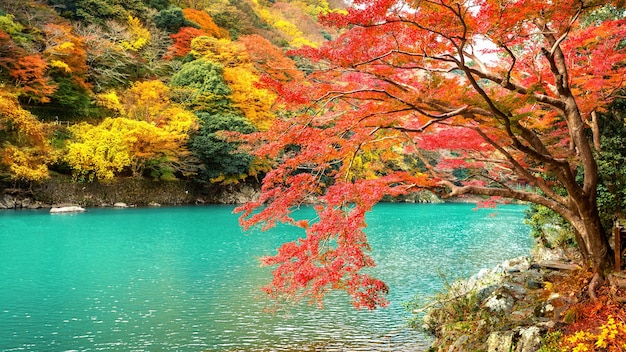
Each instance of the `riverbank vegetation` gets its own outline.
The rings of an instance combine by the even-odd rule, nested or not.
[[[273,282],[265,290],[273,298],[323,297],[329,290],[344,289],[359,307],[373,308],[386,305],[387,285],[364,272],[374,265],[365,233],[365,214],[380,200],[426,190],[445,198],[466,195],[485,197],[484,207],[509,198],[534,204],[528,219],[539,242],[576,247],[582,271],[592,274],[584,285],[587,304],[608,306],[601,284],[613,265],[614,251],[609,240],[614,219],[623,216],[625,204],[624,96],[626,69],[626,24],[623,1],[391,1],[355,1],[352,8],[337,0],[251,0],[17,1],[0,0],[0,180],[12,189],[29,188],[59,177],[81,186],[127,179],[164,183],[177,180],[177,191],[233,184],[252,180],[263,182],[255,201],[239,208],[244,226],[272,227],[280,221],[306,229],[306,237],[284,245],[263,263],[275,267]],[[604,343],[603,331],[620,330],[623,317],[613,310],[580,329],[588,332],[570,340],[574,350]],[[290,212],[304,203],[316,203],[317,221],[311,222],[293,219]],[[558,340],[569,340],[567,331]]]

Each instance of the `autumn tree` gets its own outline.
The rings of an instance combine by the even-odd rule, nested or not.
[[[45,125],[34,116],[20,106],[16,96],[6,91],[0,87],[0,172],[8,174],[11,179],[18,182],[22,181],[31,182],[41,181],[48,177],[48,166],[55,161],[56,156],[48,138]]]
[[[72,110],[79,114],[83,113],[91,106],[91,86],[87,81],[87,56],[85,42],[81,36],[74,33],[73,28],[67,24],[60,24],[50,23],[43,26],[45,48],[42,53],[50,66],[50,74],[57,86],[56,91],[51,96],[51,105],[58,105],[57,111],[69,115]]]
[[[87,55],[87,59],[86,63],[88,68],[86,73],[87,77],[86,81],[92,86],[94,91],[98,93],[109,89],[128,85],[129,80],[136,65],[136,59],[132,52],[125,50],[116,42],[116,38],[114,38],[100,27],[96,25],[79,26],[78,33],[85,42],[85,48]]]
[[[293,60],[286,56],[284,52],[266,39],[258,35],[248,35],[240,37],[239,42],[244,45],[248,56],[258,72],[265,75],[271,80],[285,83],[294,80],[300,80],[304,79],[304,75],[302,71],[298,70]]]
[[[218,38],[223,36],[222,30],[217,26],[211,17],[207,12],[189,8],[187,8],[182,10],[185,19],[197,25],[199,29],[203,31],[205,35],[212,36]]]
[[[17,59],[12,65],[9,75],[14,80],[14,84],[18,87],[20,95],[30,100],[44,103],[50,100],[49,96],[53,94],[58,86],[53,82],[48,73],[49,66],[46,60],[39,54],[33,54],[24,56]]]
[[[409,1],[377,0],[357,2],[345,13],[331,13],[324,17],[324,23],[342,28],[345,33],[318,49],[304,48],[297,53],[313,61],[318,69],[296,87],[283,86],[295,93],[290,97],[294,111],[306,111],[296,117],[277,121],[269,132],[257,134],[250,142],[257,156],[275,159],[275,168],[264,178],[261,198],[242,207],[242,225],[288,223],[306,228],[306,237],[283,245],[275,256],[265,258],[264,263],[276,266],[273,282],[266,290],[270,295],[296,297],[307,295],[319,298],[333,288],[348,291],[357,306],[372,308],[385,302],[386,285],[361,270],[374,265],[365,233],[365,214],[385,195],[398,195],[421,189],[431,189],[445,196],[475,195],[505,197],[540,204],[559,214],[572,225],[579,250],[596,272],[589,289],[591,295],[613,257],[600,220],[597,203],[598,167],[586,129],[593,124],[592,114],[603,110],[623,84],[626,67],[625,47],[626,19],[608,20],[581,26],[581,19],[608,2],[560,0],[552,1]],[[367,152],[401,147],[404,153],[423,161],[420,169],[401,171],[380,168],[376,175],[361,177],[352,171],[356,159]],[[311,196],[317,198],[317,222],[296,221],[290,213]],[[386,162],[383,152],[378,163]],[[425,157],[435,151],[437,158]]]
[[[98,125],[93,125],[86,123],[75,124],[69,128],[73,138],[68,142],[63,159],[71,166],[75,178],[79,180],[92,181],[98,179],[106,180],[125,173],[138,177],[148,173],[155,178],[170,179],[174,177],[174,168],[178,161],[189,153],[184,146],[189,135],[160,128],[148,122],[119,117],[120,118],[108,118]]]
[[[193,39],[202,35],[204,33],[199,29],[192,27],[182,27],[178,32],[170,35],[170,37],[173,43],[169,48],[167,54],[163,57],[167,59],[172,59],[186,56],[190,52],[191,48],[191,43]]]

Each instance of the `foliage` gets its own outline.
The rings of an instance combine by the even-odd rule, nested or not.
[[[182,9],[177,7],[170,7],[160,11],[154,15],[153,20],[156,26],[171,33],[175,33],[179,31],[182,27],[192,27],[195,25],[188,21],[184,16]]]
[[[20,107],[16,96],[0,89],[0,135],[2,142],[0,146],[0,171],[7,172],[12,179],[18,181],[41,181],[48,177],[48,165],[55,161],[56,155],[50,146],[45,127],[36,117]]]
[[[134,17],[129,14],[127,21],[130,36],[129,40],[125,40],[120,43],[123,49],[134,51],[138,51],[148,44],[151,39],[150,33],[140,21],[139,18]]]
[[[184,64],[179,71],[172,76],[170,83],[171,87],[188,90],[190,97],[186,105],[193,106],[195,110],[212,111],[221,111],[228,110],[230,103],[227,96],[232,92],[223,78],[224,70],[223,65],[202,58]]]
[[[59,11],[62,16],[75,20],[81,21],[85,23],[91,23],[102,24],[111,19],[124,20],[131,16],[141,16],[147,12],[145,4],[140,0],[47,0],[49,4]]]
[[[531,237],[539,239],[541,245],[549,249],[554,248],[567,247],[575,245],[575,239],[573,235],[573,230],[570,224],[558,214],[546,207],[539,205],[531,204],[525,215],[525,223],[530,226],[531,233]]]
[[[610,352],[622,351],[626,349],[626,322],[617,319],[609,314],[605,323],[600,326],[597,333],[588,331],[579,331],[570,336],[565,337],[565,351],[579,352],[586,351],[612,351]]]
[[[252,72],[250,68],[242,67],[235,67],[233,68],[226,68],[224,72],[224,79],[232,90],[231,98],[233,106],[243,113],[246,119],[258,129],[263,130],[268,129],[275,117],[273,110],[273,105],[277,98],[275,94],[268,90],[258,87],[259,77]]]
[[[225,113],[211,114],[204,112],[198,112],[197,114],[201,122],[201,126],[197,133],[193,135],[190,141],[189,146],[194,155],[203,162],[203,168],[199,174],[200,179],[206,182],[213,182],[232,183],[246,178],[250,174],[250,170],[253,165],[253,157],[246,153],[237,151],[237,144],[229,142],[221,133],[223,131],[233,131],[241,133],[250,133],[254,131],[254,127],[242,117],[231,113]]]
[[[13,65],[10,75],[13,79],[20,95],[41,103],[50,102],[50,96],[56,91],[57,87],[52,81],[47,73],[49,66],[45,59],[38,53],[33,55],[27,55],[17,59]]]
[[[87,150],[101,142],[101,149],[108,149],[106,141],[96,142],[98,132],[120,142],[119,130],[136,131],[138,140],[162,133],[185,145],[187,138],[197,130],[197,119],[192,111],[228,116],[235,126],[223,126],[223,130],[248,131],[255,128],[267,128],[274,116],[276,95],[261,86],[260,65],[253,66],[247,53],[255,47],[252,40],[246,46],[239,42],[227,40],[229,33],[260,35],[273,41],[282,40],[282,35],[268,26],[253,10],[258,6],[253,1],[157,0],[77,0],[48,0],[44,2],[22,1],[4,1],[0,6],[0,78],[5,85],[0,88],[0,93],[20,98],[13,108],[18,116],[28,108],[34,123],[37,117],[51,124],[41,123],[38,128],[54,131],[53,145],[60,149],[67,143],[66,153],[82,143],[83,152],[68,156],[55,166],[57,171],[68,172],[68,160],[73,159],[76,177],[84,179],[106,178],[117,175],[162,175],[193,177],[199,161],[188,154],[185,147],[180,147],[180,154],[165,152],[144,158],[133,154],[143,152],[132,148],[132,142],[119,150],[111,147],[111,154],[83,167],[77,155],[87,156]],[[54,158],[48,149],[44,152],[31,144],[25,134],[6,123],[1,131],[2,141],[16,148],[4,149],[10,162],[21,160],[41,168],[40,176]],[[266,166],[267,162],[234,153],[233,180],[260,173]],[[278,75],[289,62],[278,49],[270,53],[265,52],[264,69],[276,63],[273,74]],[[327,7],[324,1],[308,1],[293,8],[305,9],[313,16]],[[143,127],[143,122],[151,124],[159,130],[139,132]],[[287,76],[300,77],[293,64],[288,70]],[[219,162],[226,165],[231,154],[225,153]],[[58,124],[73,125],[70,134]],[[275,5],[266,1],[259,5],[263,8]],[[193,53],[198,60],[190,55],[194,38],[196,42]],[[33,169],[31,179],[40,178]],[[113,123],[105,117],[120,118]],[[236,149],[237,144],[231,144],[227,149]],[[8,172],[8,166],[4,163],[3,172]],[[277,54],[282,58],[266,57]],[[18,136],[24,143],[16,143]]]
[[[182,10],[185,19],[194,24],[202,31],[204,35],[212,36],[218,38],[222,37],[222,32],[219,28],[214,22],[210,15],[204,11],[187,8]]]
[[[600,127],[602,133],[601,142],[601,150],[597,152],[598,167],[598,171],[600,179],[600,184],[598,188],[598,206],[600,207],[604,227],[610,232],[613,222],[616,218],[623,216],[626,209],[626,147],[623,141],[623,137],[626,133],[626,121],[623,116],[626,112],[626,105],[624,100],[619,100],[611,105],[605,114],[601,114]]]
[[[80,29],[79,33],[85,41],[85,49],[88,58],[86,62],[88,68],[86,73],[87,77],[87,82],[92,86],[94,91],[98,93],[118,87],[127,85],[136,66],[136,57],[130,52],[122,48],[117,42],[123,40],[122,38],[117,38],[95,25],[88,25]]]
[[[260,72],[266,76],[265,81],[267,82],[272,81],[285,83],[291,81],[302,81],[304,78],[304,74],[298,70],[293,60],[285,56],[283,52],[266,39],[258,35],[250,35],[248,36],[242,36],[239,40],[245,47],[251,62],[253,63],[257,71]]]
[[[538,352],[563,352],[559,345],[560,345],[560,341],[562,337],[562,331],[555,331],[547,334],[543,337],[542,344]]]
[[[249,62],[249,58],[243,46],[237,42],[233,42],[227,39],[221,39],[205,36],[201,36],[192,40],[190,47],[191,47],[191,54],[195,57],[202,58],[206,60],[220,64],[225,67],[235,67]]]
[[[565,1],[483,2],[405,2],[385,0],[359,3],[344,13],[327,13],[321,21],[338,29],[342,35],[318,48],[305,47],[289,54],[306,58],[312,69],[304,82],[270,82],[282,101],[290,110],[267,131],[246,138],[257,157],[274,160],[274,169],[265,176],[261,198],[240,208],[244,228],[259,224],[266,228],[281,222],[306,228],[306,238],[282,246],[275,255],[263,261],[275,267],[273,281],[267,292],[273,296],[300,297],[306,294],[318,299],[331,289],[347,290],[357,306],[372,308],[385,302],[386,286],[361,271],[374,265],[368,253],[370,248],[364,233],[364,214],[386,195],[398,195],[421,189],[431,189],[449,198],[466,194],[513,198],[542,205],[560,214],[574,229],[578,246],[597,274],[610,265],[611,251],[601,225],[596,199],[598,165],[585,129],[591,122],[592,111],[602,112],[616,97],[626,71],[626,51],[622,45],[626,25],[624,18],[582,26],[579,20],[596,7],[609,2],[595,2],[593,7],[584,2]],[[317,221],[309,223],[296,222],[290,211],[313,197],[317,203]],[[386,151],[400,151],[411,160],[419,160],[424,169],[394,168],[398,154]],[[276,12],[258,10],[262,18],[273,24],[279,20]],[[364,159],[377,173],[354,172]]]
[[[156,165],[162,165],[166,169],[172,169],[170,164],[187,155],[187,151],[183,147],[186,141],[186,135],[171,132],[157,127],[145,121],[132,120],[125,118],[108,118],[96,126],[85,123],[78,124],[70,127],[73,138],[67,145],[67,149],[64,159],[71,167],[77,180],[92,181],[98,179],[111,179],[125,170],[134,176],[141,176],[145,170],[158,175],[170,176],[172,172],[155,171]]]
[[[192,27],[183,27],[176,33],[169,36],[173,42],[172,46],[168,47],[168,52],[165,56],[166,59],[172,59],[186,56],[190,52],[191,48],[191,43],[193,39],[203,34],[202,30]]]
[[[123,94],[120,111],[123,111],[125,116],[131,119],[143,121],[147,122],[166,131],[182,135],[186,135],[196,129],[197,119],[193,113],[184,109],[181,105],[176,103],[171,100],[171,89],[159,80],[153,80],[151,81],[139,82],[135,83],[127,90]]]

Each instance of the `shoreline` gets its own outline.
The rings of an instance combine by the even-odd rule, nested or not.
[[[566,295],[552,290],[553,286],[573,275],[584,271],[568,253],[553,251],[537,245],[529,255],[506,260],[492,268],[482,270],[468,278],[456,281],[439,293],[436,301],[421,309],[424,314],[421,327],[435,338],[429,352],[482,350],[488,352],[514,351],[519,352],[535,352],[541,347],[547,334],[566,325],[568,320],[568,308],[580,302],[583,298],[581,293],[572,292]]]

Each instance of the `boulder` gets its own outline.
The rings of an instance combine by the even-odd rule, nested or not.
[[[15,209],[17,206],[17,202],[13,196],[8,194],[4,194],[4,195],[0,200],[0,209]]]
[[[113,204],[113,207],[118,208],[128,208],[128,204],[123,202],[117,202]]]
[[[61,207],[55,207],[51,208],[49,212],[53,214],[58,213],[72,213],[83,212],[87,211],[83,208],[79,206],[63,206]]]
[[[513,350],[513,345],[514,331],[505,331],[503,332],[494,332],[489,335],[487,342],[487,352],[509,352]]]
[[[470,337],[466,335],[462,335],[448,348],[447,352],[459,352],[466,351],[466,345],[470,339]]]
[[[538,350],[541,346],[542,340],[541,329],[535,325],[530,327],[521,329],[519,332],[519,338],[514,352],[534,352]]]
[[[488,308],[493,312],[510,313],[515,303],[515,299],[509,291],[503,287],[500,287],[493,292],[484,302],[484,306]]]

